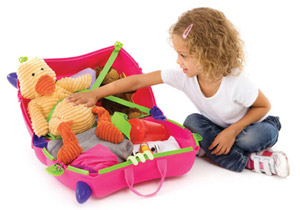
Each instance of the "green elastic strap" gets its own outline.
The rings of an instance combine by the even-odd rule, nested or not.
[[[150,114],[150,108],[145,107],[123,99],[113,96],[108,96],[104,98],[109,100],[120,104],[131,108],[136,108],[143,112],[147,114]]]
[[[128,116],[126,114],[119,112],[114,112],[113,116],[111,118],[112,123],[129,139],[130,141],[130,137],[131,125],[128,121]]]
[[[59,140],[63,138],[59,135],[56,136],[52,134],[49,132],[48,132],[45,137],[50,140],[50,139],[53,140]]]
[[[76,173],[87,175],[89,175],[89,171],[77,168],[70,165],[68,165],[67,169]]]
[[[47,123],[49,123],[50,119],[51,119],[55,109],[58,104],[64,100],[59,100],[61,101],[58,101],[56,105],[55,104],[49,113],[46,119]],[[62,139],[62,137],[60,136],[55,136],[49,132],[48,132],[46,136],[47,139],[58,140],[58,139]]]
[[[98,77],[95,82],[89,90],[93,90],[99,87],[103,81],[106,75],[110,69],[114,62],[117,56],[123,45],[122,43],[117,41],[114,46],[115,46],[115,48],[111,54],[103,69]]]
[[[53,107],[49,113],[46,119],[47,123],[49,123],[49,122],[52,117],[54,111],[56,107],[59,103],[63,101],[63,99],[59,101],[53,106]]]

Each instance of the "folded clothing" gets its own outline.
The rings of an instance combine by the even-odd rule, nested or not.
[[[151,151],[155,154],[156,153],[160,153],[175,150],[180,149],[180,147],[178,143],[174,137],[172,136],[170,136],[168,140],[160,141],[151,141],[145,142]],[[134,144],[133,146],[133,150],[132,155],[135,155],[136,153],[140,152],[140,144]]]
[[[82,148],[84,152],[90,149],[99,144],[100,144],[108,148],[112,153],[116,155],[119,163],[126,161],[128,157],[132,154],[133,149],[133,145],[128,139],[124,138],[122,142],[118,144],[116,144],[106,141],[99,139],[96,135],[96,128],[91,128],[91,129],[82,133],[76,135],[79,144]],[[63,145],[63,144],[62,140],[52,140],[48,142],[47,149],[50,154],[56,159],[57,158],[57,154],[59,150]]]
[[[106,168],[119,163],[116,155],[111,152],[108,148],[100,144],[97,144],[97,145],[90,149],[80,154],[70,165],[81,169],[87,170],[93,173],[97,173],[100,169]]]

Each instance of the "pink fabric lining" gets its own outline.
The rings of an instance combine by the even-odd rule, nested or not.
[[[84,152],[77,157],[71,164],[72,166],[87,170],[91,172],[96,172],[101,169],[109,167],[113,165],[118,164],[118,160],[116,155],[111,152],[108,148],[100,144],[99,144]]]

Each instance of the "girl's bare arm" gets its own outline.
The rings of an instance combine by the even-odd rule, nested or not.
[[[75,105],[82,104],[86,106],[92,106],[96,104],[98,100],[102,98],[110,95],[114,95],[120,93],[129,92],[140,89],[146,87],[163,83],[161,76],[161,71],[155,71],[150,73],[137,75],[133,75],[116,81],[100,87],[91,91],[71,94],[72,95],[68,96],[67,100]]]

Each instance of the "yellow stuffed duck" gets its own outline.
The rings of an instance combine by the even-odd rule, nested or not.
[[[99,114],[99,107],[86,107],[83,105],[79,105],[75,106],[68,102],[65,98],[73,92],[88,88],[91,84],[92,76],[88,74],[80,76],[76,78],[67,77],[56,81],[56,74],[47,64],[42,58],[34,58],[22,63],[19,67],[17,72],[21,94],[24,98],[32,100],[28,103],[28,112],[30,116],[32,124],[32,127],[36,135],[40,137],[50,133],[55,136],[60,135],[62,138],[64,145],[60,150],[57,156],[57,160],[67,164],[73,161],[82,151],[82,149],[79,145],[75,134],[83,132],[91,128],[96,120],[96,116],[92,113],[95,112],[101,118]],[[48,115],[52,109],[57,104],[49,122],[47,120]],[[119,133],[118,139],[122,138]]]

